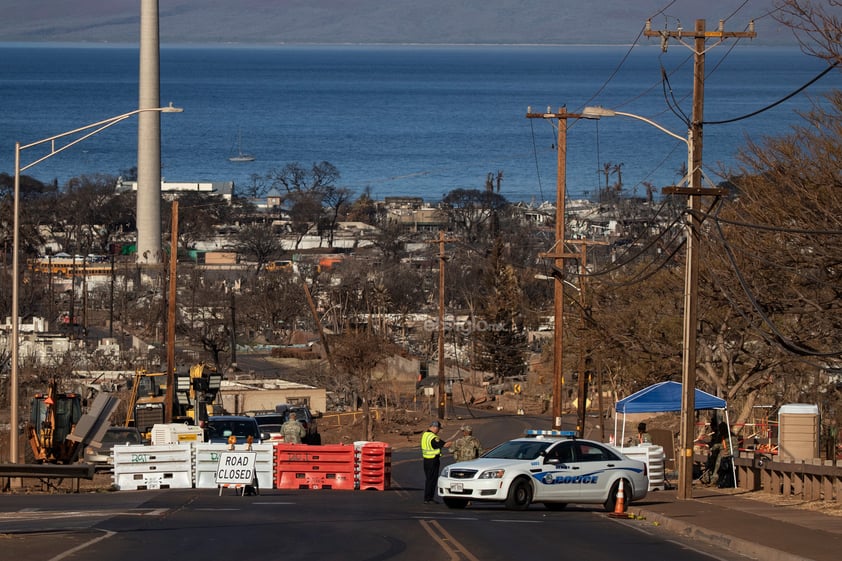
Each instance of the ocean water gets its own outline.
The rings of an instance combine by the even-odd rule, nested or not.
[[[244,187],[289,163],[330,162],[340,170],[340,185],[359,193],[368,188],[374,196],[420,196],[432,201],[454,188],[484,188],[488,173],[503,172],[500,192],[514,202],[556,199],[556,121],[526,118],[527,109],[580,111],[585,105],[598,105],[646,117],[684,138],[687,127],[675,114],[691,113],[692,55],[677,44],[665,54],[654,44],[629,51],[627,47],[303,46],[251,47],[229,46],[161,47],[161,103],[185,108],[182,114],[161,114],[163,177],[170,181],[230,181]],[[25,144],[130,111],[138,106],[138,47],[0,43],[0,172],[14,173],[14,142]],[[570,198],[593,197],[601,186],[622,180],[626,193],[645,194],[644,182],[660,187],[676,183],[687,157],[686,144],[638,120],[618,116],[598,121],[568,120],[567,188]],[[794,48],[769,48],[743,43],[712,48],[706,58],[705,121],[731,120],[765,108],[806,84],[826,66]],[[703,156],[708,178],[718,182],[720,168],[734,166],[736,152],[746,140],[785,134],[823,93],[842,86],[841,72],[836,69],[801,94],[755,116],[727,124],[705,126]],[[27,171],[39,180],[64,182],[80,174],[115,174],[136,165],[137,130],[135,118],[104,131]],[[256,156],[252,163],[229,163],[239,133],[243,150]],[[41,155],[35,148],[23,152],[22,166]],[[662,67],[670,78],[666,87],[661,79]]]

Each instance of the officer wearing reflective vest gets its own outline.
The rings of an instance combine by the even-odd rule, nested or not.
[[[442,449],[450,446],[451,441],[444,441],[437,435],[441,429],[441,423],[438,421],[433,421],[428,429],[422,434],[421,441],[421,448],[425,478],[424,497],[424,503],[435,503],[435,496],[437,480],[439,474],[441,453]]]

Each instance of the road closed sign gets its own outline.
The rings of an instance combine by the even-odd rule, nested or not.
[[[255,469],[256,461],[256,452],[239,451],[227,451],[220,453],[216,474],[216,485],[251,485],[256,477]]]

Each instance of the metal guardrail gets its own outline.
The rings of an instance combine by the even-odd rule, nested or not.
[[[0,464],[0,479],[23,478],[33,478],[42,480],[50,490],[58,488],[51,482],[55,479],[75,479],[75,492],[79,492],[81,479],[93,480],[95,472],[95,465],[83,463],[68,465],[44,464]],[[6,489],[10,483],[5,482],[0,488]]]

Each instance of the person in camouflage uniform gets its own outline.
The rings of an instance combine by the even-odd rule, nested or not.
[[[480,442],[472,433],[472,427],[467,425],[462,427],[463,436],[456,440],[451,447],[455,461],[466,461],[474,459],[478,457],[484,452]]]
[[[295,412],[289,412],[288,419],[281,427],[281,432],[284,437],[284,442],[288,444],[302,444],[302,438],[306,436],[306,431],[299,421],[297,420],[297,416]]]

